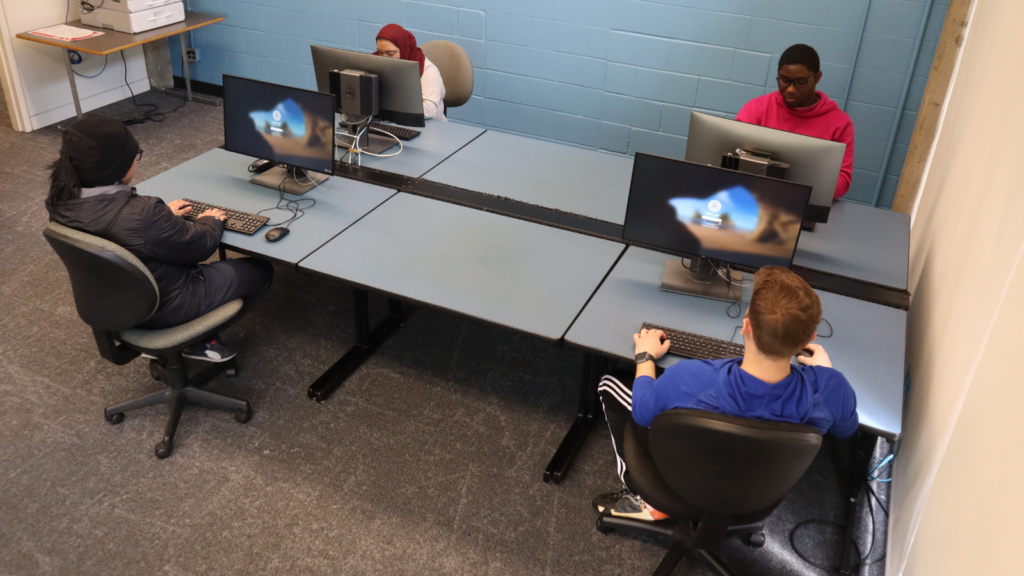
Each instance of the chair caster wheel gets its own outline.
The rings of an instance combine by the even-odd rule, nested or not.
[[[224,373],[226,377],[235,377],[239,374],[238,373],[237,367],[230,367],[232,368],[227,368]]]
[[[599,517],[596,523],[596,527],[599,533],[606,535],[614,531],[614,528],[606,525],[602,522],[603,517]]]
[[[158,459],[164,459],[168,458],[171,454],[174,446],[170,443],[161,442],[156,445],[155,454]]]
[[[116,425],[122,423],[124,420],[124,413],[116,413],[115,414],[107,415],[105,413],[105,420],[112,425]]]
[[[244,424],[250,421],[252,417],[252,411],[251,409],[247,411],[235,413],[234,417],[237,422],[241,424]]]
[[[754,533],[747,536],[747,544],[751,547],[756,548],[760,548],[764,546],[766,542],[766,535],[762,532],[757,532],[759,533]]]

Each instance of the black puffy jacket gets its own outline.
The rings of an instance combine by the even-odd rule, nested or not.
[[[158,285],[160,300],[157,311],[142,326],[156,327],[168,324],[165,320],[194,316],[191,310],[201,298],[199,294],[203,281],[197,266],[217,251],[224,228],[223,222],[213,217],[203,217],[191,223],[173,213],[160,198],[136,195],[134,188],[126,188],[117,192],[76,199],[57,205],[47,204],[51,220],[66,226],[104,238],[125,248],[142,261],[152,273]]]

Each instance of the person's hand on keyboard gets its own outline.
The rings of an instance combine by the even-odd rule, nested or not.
[[[646,352],[659,359],[668,352],[671,343],[667,338],[666,334],[661,330],[654,330],[642,329],[639,334],[634,334],[635,350],[635,354]]]
[[[168,202],[167,205],[175,216],[183,216],[191,211],[191,207],[190,203],[184,200],[173,200],[175,201]]]
[[[200,218],[208,216],[211,216],[218,219],[222,221],[226,221],[228,217],[226,213],[219,209],[209,209],[202,213],[199,217]]]
[[[813,356],[809,356],[802,352],[798,353],[796,358],[798,362],[805,365],[814,366],[832,367],[832,365],[829,357],[822,346],[817,344],[808,344],[806,348],[813,352]]]

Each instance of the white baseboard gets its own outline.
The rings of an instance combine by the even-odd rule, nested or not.
[[[127,86],[121,85],[108,91],[93,95],[81,100],[82,112],[87,112],[126,98],[130,98],[131,94]],[[68,104],[30,117],[31,130],[35,130],[69,119],[74,118],[76,114],[73,102]],[[138,80],[130,84],[136,96],[150,90],[148,77]]]

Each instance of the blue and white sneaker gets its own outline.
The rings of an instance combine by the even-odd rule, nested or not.
[[[230,360],[236,356],[237,351],[230,347],[219,337],[215,338],[205,343],[188,348],[182,351],[183,357],[193,359],[211,362],[222,362]]]

